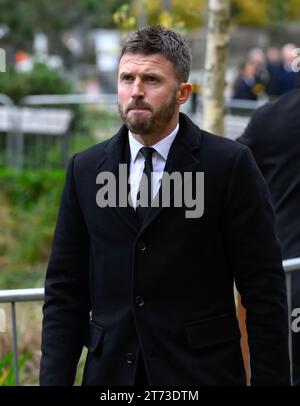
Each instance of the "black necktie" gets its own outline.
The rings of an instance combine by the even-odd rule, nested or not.
[[[148,190],[148,198],[147,207],[144,207],[137,205],[136,210],[139,219],[140,225],[142,225],[147,215],[149,210],[150,210],[152,197],[152,189],[151,174],[153,171],[152,158],[152,154],[156,150],[150,147],[142,147],[140,150],[145,159],[145,161],[143,173],[147,178]],[[137,196],[137,204],[140,197],[140,188],[142,183],[141,181],[139,188],[139,190]]]

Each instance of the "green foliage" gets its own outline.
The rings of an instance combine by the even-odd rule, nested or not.
[[[281,0],[267,0],[267,4],[269,13],[269,17],[271,21],[274,21],[280,23],[286,21],[288,18],[288,14],[289,10],[292,6],[292,2],[288,0],[283,1]],[[300,1],[298,5],[300,8]]]
[[[182,26],[189,29],[198,28],[204,24],[205,20],[205,0],[184,0],[186,1],[178,0],[172,0],[171,2],[173,9],[172,15],[173,14],[176,21]]]
[[[132,11],[130,5],[128,4],[122,4],[115,12],[112,17],[113,21],[118,28],[125,31],[132,30],[130,29],[135,29],[137,25],[137,19],[133,14],[132,16]]]
[[[0,170],[0,184],[1,192],[9,201],[14,206],[30,209],[41,197],[46,195],[57,202],[58,195],[63,184],[64,176],[64,171],[60,170],[44,171],[46,170],[32,171],[24,171],[20,172],[13,169],[4,168]]]
[[[31,52],[32,43],[34,32],[42,31],[48,36],[50,43],[50,49],[61,54],[65,50],[61,40],[62,34],[75,28],[86,34],[91,28],[114,28],[115,24],[120,28],[125,30],[136,28],[137,22],[137,4],[142,2],[141,11],[146,14],[147,23],[161,23],[178,28],[196,28],[204,25],[206,0],[169,0],[169,10],[163,10],[163,0],[29,0],[0,0],[0,7],[1,23],[9,26],[10,32],[6,35],[5,40],[14,49],[22,49]],[[261,26],[298,19],[300,15],[300,0],[231,0],[233,21],[238,25]],[[5,48],[5,45],[1,39],[1,46]],[[130,11],[126,12],[126,6]],[[111,18],[115,13],[115,19]]]
[[[264,26],[273,25],[277,23],[282,23],[286,21],[291,21],[299,19],[300,15],[300,0],[284,0],[286,1],[278,0],[231,0],[231,13],[233,22],[238,25],[245,26]]]
[[[72,29],[76,26],[86,31],[94,27],[109,28],[113,26],[113,24],[111,16],[115,11],[124,1],[120,0],[23,0],[0,0],[0,7],[1,23],[9,25],[10,31],[5,40],[16,49],[23,49],[30,52],[34,32],[41,31],[48,35],[50,42],[50,47],[58,53],[62,48],[61,37],[64,32]]]
[[[160,24],[178,29],[198,28],[204,23],[205,4],[205,0],[185,0],[184,2],[180,0],[170,0],[168,9],[163,9],[163,0],[136,0],[138,1],[124,2],[114,14],[113,16],[113,20],[117,27],[123,30],[135,29],[137,26],[139,17],[140,17],[139,13],[143,13],[146,21],[149,24]]]
[[[0,386],[15,386],[14,360],[12,351],[10,352],[0,360]],[[29,352],[25,352],[24,354],[19,357],[18,364],[19,374],[21,373],[27,360],[31,357],[31,353]]]
[[[0,92],[7,95],[15,102],[20,101],[24,96],[33,94],[37,95],[42,94],[66,94],[71,92],[72,88],[68,81],[62,77],[58,71],[50,68],[43,64],[38,63],[34,65],[33,71],[27,72],[17,72],[11,68],[4,74],[0,74]]]
[[[138,0],[130,2],[125,1],[114,14],[113,19],[118,28],[125,30],[135,29],[138,25],[138,21],[140,17],[149,24],[160,24],[178,29],[189,29],[198,28],[204,25],[205,21],[206,6],[207,2],[204,0],[169,0],[168,5],[168,9],[164,8],[164,1],[160,0]],[[231,0],[231,14],[233,23],[240,26],[265,26],[299,19],[300,15],[300,0]]]
[[[46,171],[27,171],[19,172],[15,170],[1,169],[0,174],[0,185],[2,204],[2,209],[0,213],[0,262],[5,270],[0,279],[0,288],[15,288],[27,282],[27,276],[33,286],[39,277],[33,272],[34,267],[40,268],[40,264],[46,262],[49,256],[52,237],[65,176],[64,170]],[[35,276],[35,282],[32,281]]]

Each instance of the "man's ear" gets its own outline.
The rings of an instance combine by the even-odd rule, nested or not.
[[[184,104],[189,98],[192,91],[192,84],[187,82],[184,82],[180,84],[179,87],[177,94],[177,100],[178,104]]]

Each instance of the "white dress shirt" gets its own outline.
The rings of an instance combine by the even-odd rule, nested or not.
[[[176,128],[166,137],[157,143],[151,146],[155,150],[152,155],[153,175],[153,196],[155,197],[160,187],[162,177],[165,166],[171,145],[175,138],[179,128],[179,124],[177,124]],[[135,139],[131,132],[129,130],[129,142],[131,159],[130,160],[130,195],[133,207],[136,208],[137,196],[140,183],[144,168],[144,164],[145,160],[143,156],[139,151],[144,145]]]

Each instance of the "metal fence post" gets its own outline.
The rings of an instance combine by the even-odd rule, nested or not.
[[[6,156],[5,154],[6,165],[10,167],[15,167],[19,169],[23,169],[24,158],[23,160],[24,148],[24,141],[23,134],[21,131],[20,121],[18,113],[18,107],[14,103],[12,99],[6,95],[0,93],[0,102],[8,108],[9,108],[9,114],[8,116],[12,124],[12,131],[7,130],[6,141]]]
[[[15,385],[19,387],[19,379],[18,360],[18,347],[17,332],[16,313],[16,304],[13,300],[13,302],[11,302],[12,322],[13,338],[13,357],[14,367],[15,381]]]
[[[16,309],[16,303],[21,302],[41,301],[44,300],[44,288],[36,288],[34,289],[27,289],[5,290],[0,290],[0,303],[10,303],[11,305],[12,324],[13,340],[13,361],[15,381],[15,385],[19,387],[19,367],[18,344],[17,328]]]

